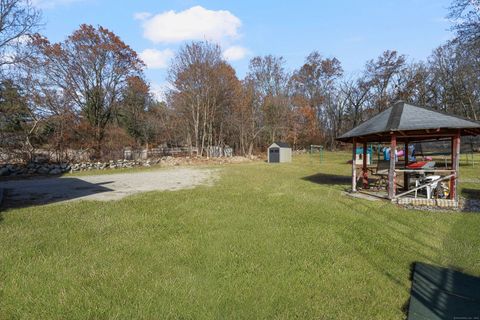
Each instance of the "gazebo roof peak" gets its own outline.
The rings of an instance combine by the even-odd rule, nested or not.
[[[431,130],[433,130],[438,134],[447,134],[460,129],[462,135],[476,135],[480,134],[480,123],[457,116],[441,112],[431,109],[410,104],[403,101],[397,101],[394,105],[378,114],[337,138],[337,140],[345,142],[351,142],[353,138],[357,138],[368,141],[382,141],[389,137],[391,133],[398,132],[406,139],[410,136],[419,138],[422,135],[431,135]]]

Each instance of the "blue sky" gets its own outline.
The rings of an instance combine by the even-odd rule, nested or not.
[[[426,59],[433,49],[451,37],[447,15],[450,0],[378,0],[374,1],[336,0],[257,1],[127,0],[34,0],[34,4],[42,9],[45,22],[42,32],[53,41],[61,41],[82,23],[101,25],[113,31],[142,56],[149,66],[146,75],[154,91],[160,91],[165,84],[166,70],[169,59],[183,42],[199,39],[209,39],[220,43],[225,52],[225,56],[235,68],[239,77],[244,77],[250,57],[269,54],[283,56],[287,62],[287,70],[291,71],[300,66],[311,51],[317,50],[326,57],[335,57],[340,60],[346,73],[353,75],[361,71],[367,60],[377,57],[386,49],[396,50],[414,60]]]

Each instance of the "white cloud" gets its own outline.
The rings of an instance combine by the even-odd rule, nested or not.
[[[151,17],[152,15],[151,13],[147,12],[139,12],[134,14],[134,19],[137,20],[145,20]]]
[[[3,65],[3,63],[8,64],[14,63],[16,59],[16,55],[15,53],[10,51],[11,52],[4,52],[2,57],[0,59],[1,59],[0,61]],[[6,67],[10,67],[7,65],[3,66]]]
[[[228,48],[223,52],[223,57],[228,61],[235,61],[240,60],[244,58],[249,54],[249,50],[243,47],[239,46],[232,46]]]
[[[215,11],[206,9],[200,6],[196,6],[180,12],[170,11],[165,12],[143,19],[144,37],[155,43],[173,43],[188,40],[211,40],[219,42],[225,39],[239,38],[238,30],[241,25],[241,20],[228,11],[224,10]]]
[[[30,42],[32,36],[25,34],[15,39],[11,40],[11,43],[14,45],[24,45]]]
[[[144,61],[148,68],[153,69],[161,69],[167,67],[170,60],[174,55],[173,51],[169,49],[162,50],[152,49],[146,49],[139,54],[140,58]]]
[[[155,98],[159,101],[165,101],[166,99],[166,93],[171,89],[171,85],[167,82],[166,82],[159,83],[152,83],[150,86],[150,90]]]

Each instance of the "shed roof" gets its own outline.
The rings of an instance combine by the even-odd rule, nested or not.
[[[399,138],[403,139],[429,137],[433,135],[448,135],[460,129],[462,135],[476,135],[480,134],[480,123],[457,116],[414,105],[399,101],[389,108],[378,114],[337,138],[338,141],[349,142],[356,138],[367,141],[383,141],[390,136],[391,132],[400,132]],[[429,130],[436,130],[433,133]]]
[[[278,147],[283,148],[290,148],[289,144],[288,144],[284,142],[276,142],[278,141],[274,142],[273,143],[270,147],[274,145],[275,143]]]

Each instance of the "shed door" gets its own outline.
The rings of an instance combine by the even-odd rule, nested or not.
[[[280,152],[279,148],[270,148],[269,151],[269,162],[280,162]]]

